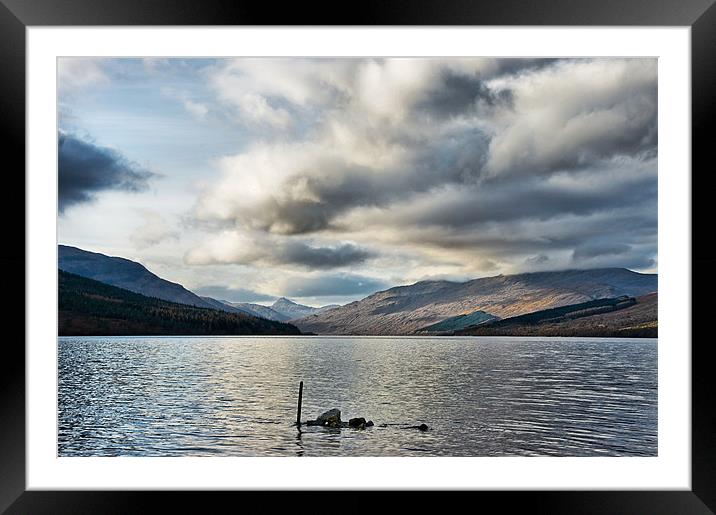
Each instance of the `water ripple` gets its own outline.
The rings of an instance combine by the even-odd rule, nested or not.
[[[657,450],[657,340],[506,338],[316,338],[305,337],[177,338],[59,338],[59,418],[58,455],[63,456],[579,456],[656,456]],[[303,419],[312,418],[330,407],[341,408],[344,420],[359,415],[383,425],[364,430],[293,427],[298,381],[305,381]],[[402,427],[425,422],[432,428],[427,433]]]

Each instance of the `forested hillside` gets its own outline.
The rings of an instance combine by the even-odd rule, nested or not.
[[[170,302],[138,294],[97,281],[59,270],[59,335],[237,335],[266,334],[280,335],[301,334],[298,329],[290,324],[266,320],[240,313],[233,313]]]

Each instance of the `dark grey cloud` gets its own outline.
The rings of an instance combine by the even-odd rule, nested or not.
[[[631,246],[623,243],[607,242],[595,242],[584,245],[581,245],[576,248],[573,253],[573,258],[577,260],[602,256],[617,256],[626,254],[631,250]]]
[[[225,286],[215,285],[209,285],[194,289],[195,292],[203,296],[207,296],[221,300],[225,300],[231,302],[254,302],[273,301],[277,297],[264,294],[250,289],[238,288],[233,288]]]
[[[62,214],[67,208],[77,204],[92,201],[99,192],[110,190],[137,192],[148,189],[148,181],[156,175],[128,159],[120,153],[110,148],[99,146],[69,134],[58,133],[58,192],[59,210]]]
[[[267,237],[260,235],[255,239],[242,238],[236,233],[237,241],[228,247],[214,247],[210,246],[191,250],[185,257],[185,262],[192,264],[206,265],[211,264],[237,264],[248,265],[252,264],[277,265],[285,265],[294,268],[325,270],[358,265],[375,256],[374,252],[354,244],[345,242],[332,245],[316,245],[302,240],[288,239],[281,237]]]
[[[333,297],[363,295],[368,295],[387,288],[391,285],[381,280],[364,276],[351,274],[329,274],[316,277],[295,278],[283,290],[284,295],[295,297]]]
[[[421,114],[425,113],[438,118],[470,114],[479,108],[510,107],[513,99],[512,92],[508,89],[495,90],[489,87],[485,81],[473,75],[458,74],[450,71],[444,72],[438,85],[426,93],[425,98],[417,102],[414,109]]]
[[[623,118],[624,123],[599,137],[595,134],[604,130],[601,126],[604,122],[596,119],[591,127],[584,129],[586,133],[591,129],[595,136],[584,142],[570,141],[570,136],[564,137],[562,152],[548,159],[531,161],[527,159],[516,161],[509,173],[516,174],[550,174],[555,172],[588,169],[611,159],[622,156],[647,159],[656,157],[658,137],[657,124],[656,95],[632,101],[633,106],[622,106],[620,114]],[[583,133],[578,136],[584,138]],[[584,115],[586,119],[590,115]]]
[[[573,263],[575,268],[587,269],[592,268],[608,268],[613,267],[628,268],[634,270],[643,270],[653,268],[656,264],[656,249],[641,249],[637,252],[628,252],[617,255],[604,255],[589,259],[573,259]]]
[[[562,60],[558,58],[502,58],[497,60],[496,69],[492,76],[498,77],[506,75],[519,75],[549,67]]]
[[[543,265],[549,262],[549,257],[544,254],[537,254],[539,255],[532,256],[525,259],[525,263],[531,266],[536,266]]]
[[[658,248],[656,203],[645,202],[640,204],[608,208],[588,214],[577,214],[558,216],[544,220],[528,219],[518,219],[456,227],[406,225],[399,230],[401,246],[427,248],[448,251],[458,262],[471,263],[472,256],[490,260],[498,264],[511,263],[522,271],[549,270],[572,268],[624,267],[638,269],[650,268],[655,263]]]
[[[274,253],[273,257],[286,264],[296,264],[305,266],[309,268],[322,269],[327,269],[358,264],[365,262],[368,258],[372,257],[372,253],[367,250],[350,243],[341,244],[333,247],[317,247],[309,245],[303,242],[290,242],[279,249],[279,253]]]
[[[567,215],[588,215],[595,212],[612,210],[625,206],[648,204],[655,208],[657,195],[657,176],[649,174],[624,175],[621,180],[605,182],[586,188],[578,184],[554,184],[538,179],[528,179],[497,183],[484,183],[452,192],[448,195],[431,197],[427,201],[414,203],[402,212],[391,213],[390,220],[393,225],[423,226],[434,225],[446,228],[473,227],[480,224],[495,223],[523,219],[546,220]]]
[[[605,234],[600,237],[590,238],[575,246],[572,256],[572,262],[583,268],[596,268],[617,266],[635,269],[648,269],[656,265],[657,247],[656,238],[636,238],[630,239],[624,235],[617,233],[616,235]],[[624,240],[630,241],[629,245]]]
[[[539,254],[549,255],[549,250],[574,250],[579,247],[601,247],[607,240],[611,245],[630,244],[637,245],[656,241],[657,218],[650,204],[605,210],[588,215],[570,215],[542,220],[522,219],[453,228],[444,228],[439,226],[425,227],[405,227],[399,232],[404,242],[414,242],[439,248],[460,250],[474,248],[493,252],[497,255],[524,254],[528,256]],[[587,257],[586,254],[577,257]]]

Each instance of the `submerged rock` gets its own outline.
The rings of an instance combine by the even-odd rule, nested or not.
[[[341,410],[334,408],[323,413],[314,420],[305,421],[305,425],[310,426],[321,426],[335,428],[345,428],[349,427],[353,428],[364,429],[368,427],[374,426],[373,421],[366,421],[366,419],[362,417],[351,418],[348,422],[341,421]]]
[[[316,425],[331,427],[341,427],[341,411],[335,408],[325,412],[317,417],[316,421]]]
[[[350,427],[356,428],[363,429],[367,426],[365,418],[361,417],[357,417],[359,418],[353,418],[349,420],[348,425]]]
[[[426,424],[422,423],[423,424],[411,426],[406,426],[402,428],[404,429],[417,429],[421,431],[427,431],[430,429],[429,428]]]

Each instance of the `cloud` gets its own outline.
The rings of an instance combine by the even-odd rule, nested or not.
[[[577,247],[573,253],[573,258],[577,260],[602,256],[618,256],[627,253],[631,248],[630,246],[622,243],[605,242],[601,243],[591,243]]]
[[[418,193],[449,184],[463,185],[473,183],[479,175],[486,158],[488,138],[478,129],[447,132],[430,140],[408,142],[419,148],[398,163],[378,169],[350,160],[350,153],[343,152],[338,148],[326,148],[323,144],[301,143],[278,145],[259,145],[242,154],[222,159],[219,164],[223,171],[223,179],[202,194],[195,215],[201,220],[215,220],[232,221],[249,228],[280,234],[303,234],[317,232],[330,227],[337,216],[354,208],[368,206],[383,206]]]
[[[110,80],[108,74],[105,72],[102,59],[94,58],[68,57],[60,57],[57,62],[57,69],[58,87],[61,94],[74,94],[84,89],[92,86],[109,84]]]
[[[543,265],[549,262],[549,257],[544,254],[540,254],[533,256],[531,256],[525,259],[525,263],[526,263],[532,267]]]
[[[58,192],[59,210],[61,214],[69,207],[94,200],[97,194],[103,191],[114,190],[133,192],[147,190],[150,179],[158,176],[129,160],[115,149],[99,146],[91,142],[80,139],[70,134],[60,132],[58,136]]]
[[[224,264],[248,264],[279,265],[310,269],[330,269],[360,264],[371,258],[374,253],[349,242],[342,242],[329,245],[317,245],[294,239],[270,237],[254,233],[253,237],[234,231],[227,231],[207,241],[202,245],[191,250],[184,258],[187,263],[197,265]]]
[[[284,285],[283,290],[284,295],[292,297],[330,297],[368,295],[393,286],[381,280],[364,276],[345,273],[346,274],[334,274],[296,278],[292,279],[289,284]]]
[[[471,75],[457,74],[447,70],[432,91],[428,92],[423,99],[416,104],[415,108],[418,113],[423,113],[440,118],[463,115],[478,109],[488,110],[497,107],[511,107],[513,100],[512,92],[508,89],[496,90],[491,89],[483,80]]]
[[[192,99],[189,93],[172,87],[165,86],[160,89],[163,96],[179,101],[186,111],[198,120],[203,120],[209,112],[209,107],[203,103]],[[166,66],[161,60],[155,65],[155,60],[151,59],[149,60],[145,59],[144,62],[145,69],[147,69],[149,73],[156,73],[157,67]]]
[[[337,215],[358,206],[381,205],[449,183],[473,182],[479,176],[488,156],[489,137],[484,126],[472,120],[435,124],[432,118],[456,115],[464,107],[482,102],[491,106],[509,104],[509,92],[493,91],[477,74],[488,68],[489,61],[413,59],[360,60],[269,60],[265,61],[241,60],[219,70],[213,77],[223,99],[237,107],[243,116],[253,117],[245,102],[246,96],[286,106],[285,114],[298,112],[299,124],[314,128],[307,137],[288,141],[284,138],[254,143],[243,153],[221,159],[222,179],[203,193],[196,210],[199,220],[232,220],[251,228],[282,234],[300,234],[320,231],[329,227]],[[274,115],[265,113],[260,116],[269,120]]]
[[[284,263],[293,263],[303,265],[309,268],[325,269],[357,264],[365,261],[372,256],[370,252],[351,243],[344,243],[329,247],[315,247],[299,241],[287,243],[281,250],[278,258]]]
[[[256,302],[273,301],[278,297],[265,294],[244,288],[239,288],[215,285],[209,285],[194,289],[197,294],[231,302]]]
[[[206,116],[209,111],[208,107],[203,104],[196,102],[187,99],[183,101],[183,105],[188,112],[198,119],[202,119]]]
[[[588,215],[595,212],[612,210],[622,206],[632,206],[644,203],[653,204],[657,193],[657,178],[654,172],[656,162],[631,162],[619,161],[604,169],[592,170],[575,176],[555,175],[549,178],[539,177],[522,178],[518,180],[481,183],[470,186],[451,186],[427,194],[414,196],[408,201],[394,203],[389,209],[357,217],[360,221],[348,221],[354,225],[369,223],[377,225],[388,219],[393,226],[438,226],[448,229],[498,223],[522,219],[544,220],[569,214]]]
[[[656,250],[652,248],[652,252],[647,253],[645,252],[625,253],[617,255],[604,255],[592,258],[587,260],[581,259],[573,261],[577,268],[582,268],[586,269],[593,268],[599,268],[622,267],[635,270],[652,271],[656,265]]]
[[[256,263],[314,268],[394,262],[397,252],[407,254],[423,274],[467,274],[491,270],[512,271],[582,265],[611,261],[647,265],[656,256],[657,136],[657,63],[655,59],[397,59],[239,59],[215,66],[208,77],[220,100],[244,123],[273,128],[251,132],[256,136],[241,152],[218,159],[219,178],[204,187],[193,213],[197,221],[220,229],[187,255],[194,261]],[[588,255],[606,241],[625,252],[621,254]],[[248,244],[227,250],[238,238],[248,238]],[[356,247],[338,251],[345,241]],[[370,257],[354,250],[370,248]],[[262,108],[250,107],[247,97]],[[285,242],[302,241],[309,247]]]
[[[327,110],[333,118],[337,109],[375,121],[396,123],[411,115],[416,105],[425,101],[424,107],[431,104],[429,97],[441,95],[444,106],[456,104],[450,95],[469,100],[471,84],[476,87],[474,98],[486,91],[486,86],[481,88],[475,78],[485,79],[512,72],[511,66],[529,68],[545,60],[517,60],[521,65],[511,65],[502,60],[479,58],[430,58],[354,59],[238,58],[224,61],[216,65],[209,75],[209,82],[220,100],[235,111],[237,121],[252,125],[268,125],[280,130],[306,124],[306,118],[318,118],[324,121]],[[454,91],[445,95],[442,91],[452,87]]]
[[[656,61],[652,59],[599,59],[589,60],[576,59],[561,61],[526,78],[519,75],[501,83],[513,92],[513,110],[503,112],[497,121],[495,136],[490,143],[490,157],[487,166],[491,174],[533,174],[585,167],[601,159],[655,153],[657,140],[657,72]]]
[[[647,239],[634,240],[628,244],[605,235],[601,238],[596,238],[577,245],[572,253],[572,261],[582,268],[596,268],[617,266],[643,270],[649,270],[654,268],[656,264],[657,247],[655,238],[651,241]]]
[[[142,64],[145,71],[149,74],[154,74],[159,72],[159,71],[168,67],[171,65],[171,61],[166,58],[150,57],[142,58]]]
[[[147,188],[147,180],[154,175],[135,164],[126,160],[121,154],[109,148],[96,146],[92,143],[83,141],[72,136],[60,133],[59,138],[59,154],[58,161],[60,210],[77,203],[90,201],[98,191],[114,189],[132,191],[139,191]]]
[[[130,240],[137,249],[145,249],[156,245],[168,239],[178,239],[179,235],[178,231],[172,228],[160,213],[155,210],[144,209],[139,212],[144,222],[130,235]]]

